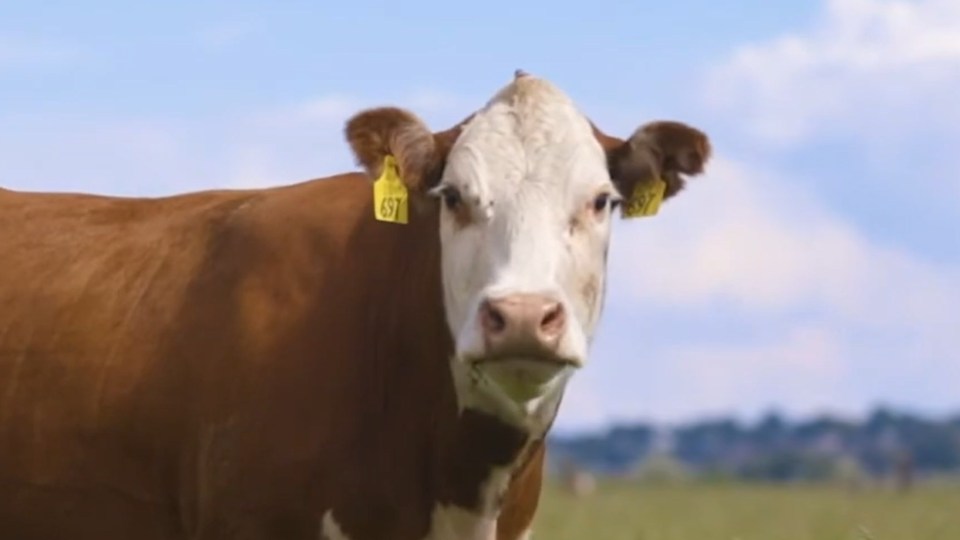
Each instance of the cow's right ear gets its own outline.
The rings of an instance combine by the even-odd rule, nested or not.
[[[345,127],[345,135],[357,161],[372,179],[378,178],[383,170],[385,156],[391,155],[395,158],[402,180],[410,191],[422,193],[434,186],[439,180],[448,154],[459,133],[462,123],[444,132],[432,133],[423,121],[409,111],[392,107],[381,107],[360,112],[348,120]]]
[[[683,189],[686,183],[686,178],[702,174],[706,163],[711,159],[712,149],[709,137],[699,129],[677,121],[656,121],[640,126],[627,141],[603,133],[594,125],[594,134],[606,152],[611,178],[625,197],[630,197],[638,185],[649,185],[658,179],[665,183],[663,200],[673,197]]]

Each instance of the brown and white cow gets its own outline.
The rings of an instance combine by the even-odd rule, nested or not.
[[[661,178],[667,199],[682,190],[685,175],[700,174],[711,150],[706,135],[679,122],[648,123],[625,141],[599,132],[560,89],[541,79],[521,73],[483,107],[453,129],[433,134],[413,113],[394,108],[367,109],[348,121],[345,135],[367,174],[354,173],[269,189],[200,192],[159,198],[129,198],[0,190],[0,539],[281,539],[422,540],[527,538],[538,502],[544,456],[543,443],[570,375],[585,364],[604,298],[606,253],[615,203]],[[406,224],[376,220],[371,178],[378,178],[393,158],[409,197]]]

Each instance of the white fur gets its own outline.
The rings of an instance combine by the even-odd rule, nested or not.
[[[482,507],[476,510],[467,510],[456,506],[439,504],[435,506],[432,514],[430,531],[424,540],[496,540],[497,517],[500,510],[495,507],[495,503],[507,490],[510,479],[510,468],[495,468],[481,487],[480,499]]]
[[[437,505],[434,510],[431,521],[431,529],[427,536],[424,540],[496,540],[496,529],[497,521],[495,516],[487,516],[460,508],[455,506]]]
[[[531,430],[544,430],[556,413],[556,407],[571,370],[560,370],[541,398],[518,404],[496,389],[496,385],[471,369],[463,359],[481,354],[483,341],[477,316],[479,306],[484,297],[513,293],[541,293],[556,296],[567,312],[566,332],[561,341],[559,352],[583,365],[599,316],[604,292],[606,253],[612,215],[609,209],[598,218],[583,212],[603,190],[619,197],[607,171],[605,155],[587,120],[565,94],[548,82],[532,77],[521,77],[500,91],[464,128],[449,155],[442,183],[459,189],[464,204],[469,204],[472,220],[464,227],[445,209],[441,222],[443,282],[448,323],[457,342],[453,368],[461,406],[478,407]],[[595,281],[597,295],[584,294],[586,282]],[[579,227],[570,227],[574,216],[583,218]]]
[[[321,523],[320,536],[320,540],[351,540],[342,530],[334,518],[332,510],[328,510],[323,516]]]

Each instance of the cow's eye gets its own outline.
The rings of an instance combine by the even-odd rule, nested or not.
[[[460,192],[456,187],[449,185],[441,185],[432,190],[432,194],[437,197],[441,198],[447,209],[452,211],[457,209],[461,205],[462,200]]]
[[[608,208],[614,209],[620,202],[620,200],[609,193],[603,193],[596,196],[592,204],[594,211],[598,213],[602,212]]]
[[[461,204],[461,196],[459,191],[454,187],[446,187],[441,194],[445,206],[450,210],[454,210]]]

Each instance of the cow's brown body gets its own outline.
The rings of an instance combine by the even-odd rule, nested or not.
[[[205,192],[158,199],[132,199],[0,191],[0,539],[54,539],[319,538],[322,514],[330,509],[350,539],[421,540],[428,532],[431,509],[439,501],[470,507],[489,468],[522,457],[498,524],[500,539],[516,539],[528,526],[538,498],[543,453],[538,441],[525,449],[521,433],[477,412],[459,416],[447,362],[452,346],[442,307],[436,207],[413,212],[409,226],[374,221],[368,177],[356,174],[263,190]]]

